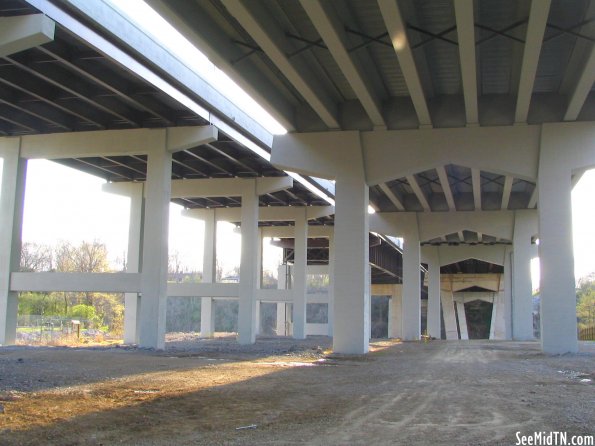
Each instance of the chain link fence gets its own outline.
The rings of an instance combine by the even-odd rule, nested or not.
[[[46,345],[77,342],[92,338],[102,337],[106,334],[100,330],[90,328],[90,321],[83,319],[73,319],[68,317],[37,315],[22,315],[17,317],[17,343]]]

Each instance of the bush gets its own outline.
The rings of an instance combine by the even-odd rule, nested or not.
[[[97,315],[94,307],[90,305],[80,304],[74,306],[69,309],[68,316],[74,319],[79,319],[85,321],[87,321],[90,327],[93,326],[93,327],[102,325],[101,318]]]

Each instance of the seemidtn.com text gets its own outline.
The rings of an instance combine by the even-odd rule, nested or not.
[[[566,432],[560,432],[556,431],[548,432],[542,431],[544,432],[534,432],[529,435],[524,435],[520,432],[516,432],[516,441],[515,445],[530,446],[594,446],[594,435],[570,435]]]

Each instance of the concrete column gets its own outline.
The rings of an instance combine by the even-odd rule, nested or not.
[[[513,269],[512,298],[512,337],[516,340],[529,340],[533,339],[533,313],[531,271],[531,257],[532,251],[531,239],[532,235],[530,216],[527,212],[515,211],[515,217],[513,243],[513,260],[512,265]]]
[[[142,270],[141,265],[142,230],[144,207],[144,183],[130,183],[129,197],[131,201],[130,208],[129,231],[126,270],[129,273],[137,273]],[[123,342],[126,344],[137,344],[139,341],[138,323],[137,325],[140,298],[138,293],[125,293],[124,297],[125,301],[124,324],[124,337]]]
[[[256,263],[257,272],[256,279],[256,289],[260,289],[261,287],[263,271],[263,265],[262,261],[263,255],[263,245],[262,228],[258,227],[258,237],[257,244],[258,242],[256,253],[257,254]],[[256,299],[255,320],[255,335],[259,335],[261,332],[261,311],[260,307],[261,301]]]
[[[368,316],[367,331],[367,335],[368,339],[372,339],[372,294],[370,291],[370,297],[368,301]],[[371,265],[368,265],[367,272],[366,280],[368,284],[368,285],[371,289],[371,281],[372,269]]]
[[[278,284],[277,288],[280,289],[287,289],[288,287],[287,281],[288,283],[287,276],[289,267],[287,264],[283,264],[278,266]]]
[[[402,285],[393,285],[393,289],[391,297],[389,301],[388,330],[388,334],[389,338],[402,338]]]
[[[493,303],[492,309],[489,339],[493,341],[496,337],[495,336],[496,329],[495,331],[496,325],[496,295],[494,292],[493,300],[492,305]]]
[[[440,296],[440,288],[441,284],[440,277],[440,265],[438,251],[435,247],[428,258],[429,277],[428,278],[428,296],[427,319],[427,334],[432,337],[439,339],[441,338]]]
[[[503,305],[504,311],[503,315],[504,317],[504,339],[508,340],[512,340],[512,252],[508,247],[505,252],[504,271],[503,279],[504,283]]]
[[[327,334],[331,337],[333,336],[334,324],[334,284],[335,276],[334,278],[335,262],[335,255],[334,234],[329,235],[329,264],[328,273],[329,277],[328,298],[328,306],[327,310],[328,322],[327,326],[328,330]]]
[[[164,140],[163,149],[154,151],[148,154],[147,177],[145,188],[145,209],[143,231],[142,266],[142,276],[139,321],[139,345],[143,347],[163,349],[165,345],[165,329],[167,290],[168,252],[168,234],[169,212],[171,189],[171,174],[172,154],[166,151]]]
[[[306,295],[307,289],[306,284],[307,274],[307,251],[308,229],[308,222],[306,216],[306,209],[304,206],[303,214],[296,218],[294,230],[294,280],[292,284],[293,304],[293,337],[296,339],[306,339]]]
[[[507,339],[506,324],[506,295],[503,290],[495,295],[494,300],[494,304],[492,318],[493,329],[494,335],[493,339],[503,340]]]
[[[369,240],[368,203],[369,189],[365,181],[363,172],[339,175],[336,180],[335,225],[334,229],[335,243],[335,268],[333,276],[334,286],[334,317],[333,348],[336,353],[359,354],[368,353],[369,341],[368,335],[370,290],[368,277],[369,259]]]
[[[403,318],[402,324],[404,340],[416,340],[420,339],[421,325],[421,305],[420,301],[421,295],[420,266],[420,246],[418,234],[410,234],[404,238],[403,255],[403,296],[402,300]]]
[[[559,354],[578,351],[576,309],[576,298],[574,270],[571,201],[571,177],[569,171],[558,166],[559,158],[564,156],[564,147],[551,147],[542,140],[538,180],[539,196],[539,220],[540,294],[541,343],[544,353]]]
[[[287,310],[287,306],[285,302],[277,302],[277,335],[282,336],[288,336],[287,318],[286,314]],[[278,282],[277,289],[287,289],[287,272],[288,266],[285,264],[283,264],[278,267]]]
[[[0,345],[10,345],[16,342],[18,306],[18,293],[10,291],[10,273],[19,270],[20,264],[23,215],[25,195],[27,160],[20,157],[20,138],[0,138],[0,155],[3,159],[2,178],[0,197]]]
[[[464,302],[460,301],[457,301],[456,304],[457,315],[459,324],[460,338],[462,340],[469,340],[468,332]]]
[[[451,291],[445,291],[441,293],[441,298],[443,314],[445,326],[446,340],[454,340],[459,339],[455,315],[455,310],[453,298],[453,295]]]
[[[246,186],[242,195],[241,216],[241,233],[242,237],[239,293],[238,340],[240,344],[254,344],[256,337],[256,293],[258,269],[256,264],[258,245],[258,196],[256,190],[256,180],[246,180]]]
[[[256,288],[259,289],[261,288],[262,279],[263,275],[263,233],[262,228],[259,227],[258,230],[257,246],[256,255],[257,255],[256,262],[257,271],[256,282]]]
[[[216,209],[211,209],[206,215],[204,221],[204,234],[203,268],[202,281],[205,283],[214,283],[216,280],[216,250],[217,230]],[[208,338],[213,336],[215,331],[215,321],[214,302],[211,297],[201,297],[201,316],[200,337]]]
[[[286,306],[284,302],[277,302],[276,307],[277,305],[276,332],[278,336],[286,336],[287,331],[286,324]]]

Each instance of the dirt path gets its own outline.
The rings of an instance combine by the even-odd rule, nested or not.
[[[595,344],[581,344],[582,354],[552,357],[540,354],[538,343],[433,341],[428,343],[373,342],[373,352],[366,356],[346,357],[328,354],[328,338],[311,338],[305,341],[265,339],[250,347],[241,347],[229,340],[171,343],[164,353],[116,348],[82,349],[13,347],[0,349],[0,423],[0,445],[102,445],[269,444],[367,445],[375,444],[514,444],[517,430],[527,435],[535,431],[565,431],[576,434],[595,433]]]

